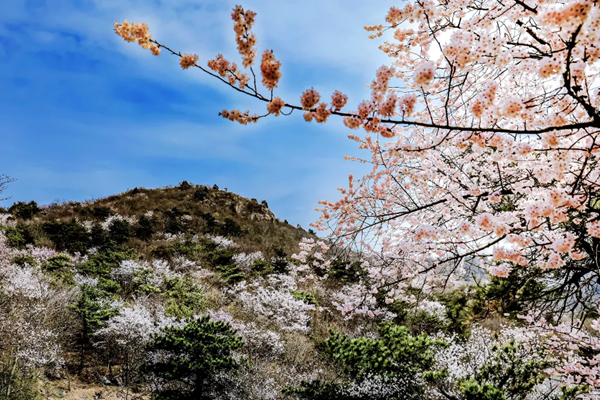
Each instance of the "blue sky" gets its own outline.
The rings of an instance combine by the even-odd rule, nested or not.
[[[306,227],[319,217],[314,210],[319,199],[337,200],[337,186],[346,186],[348,173],[362,174],[366,167],[343,159],[344,154],[361,155],[340,119],[327,124],[306,123],[299,112],[289,117],[267,118],[252,126],[241,126],[217,116],[222,108],[247,110],[263,115],[265,104],[231,90],[197,69],[181,70],[177,58],[164,52],[159,58],[134,43],[127,43],[113,32],[113,21],[147,22],[154,39],[184,53],[198,53],[202,65],[219,53],[241,65],[235,46],[231,9],[238,3],[258,13],[254,31],[258,38],[258,53],[271,48],[282,63],[283,77],[275,93],[287,101],[298,103],[301,92],[312,85],[327,99],[336,88],[349,95],[349,110],[354,110],[359,101],[369,96],[366,86],[373,78],[377,68],[389,60],[376,48],[381,41],[369,40],[362,26],[381,23],[392,1],[352,0],[308,0],[298,1],[254,0],[244,1],[162,0],[3,0],[0,5],[0,125],[3,142],[0,172],[16,179],[3,195],[13,197],[0,206],[23,200],[47,204],[57,200],[83,200],[103,197],[137,187],[151,188],[176,184],[183,180],[200,184],[217,184],[243,196],[265,200],[278,217]]]

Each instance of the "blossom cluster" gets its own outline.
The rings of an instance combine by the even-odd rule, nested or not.
[[[142,46],[144,49],[148,49],[156,56],[160,55],[160,48],[156,43],[151,43],[152,37],[148,30],[147,24],[143,23],[131,23],[126,20],[122,23],[117,23],[115,20],[114,28],[115,32],[127,42],[133,42],[137,40],[138,44]]]
[[[233,110],[229,111],[224,109],[220,113],[222,117],[231,120],[229,121],[234,121],[238,122],[243,125],[247,125],[249,123],[256,123],[259,117],[256,115],[250,116],[248,111],[243,113],[238,110]]]
[[[231,16],[235,22],[234,26],[234,30],[236,34],[236,40],[238,51],[243,58],[243,65],[246,69],[253,64],[256,56],[256,51],[254,47],[256,43],[256,38],[254,34],[249,32],[255,21],[256,13],[250,10],[245,11],[242,7],[238,5],[234,9]]]
[[[249,82],[250,78],[248,75],[239,71],[236,64],[230,62],[224,58],[222,54],[218,54],[216,58],[208,61],[207,66],[212,70],[216,72],[223,78],[227,78],[230,85],[235,85],[238,81],[239,88],[243,90]]]
[[[278,117],[282,109],[285,105],[285,103],[281,98],[277,97],[275,97],[274,99],[267,104],[267,109],[270,114],[273,114]]]
[[[281,71],[280,73],[281,62],[277,61],[272,52],[273,51],[265,50],[262,57],[261,66],[261,71],[263,79],[262,82],[267,89],[272,90],[277,87],[278,82],[282,75]]]
[[[190,67],[195,65],[199,58],[197,54],[184,54],[180,59],[180,64],[182,68],[183,69],[187,69]]]

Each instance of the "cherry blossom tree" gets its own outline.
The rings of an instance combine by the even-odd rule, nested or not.
[[[496,277],[542,282],[543,288],[524,300],[541,313],[554,313],[556,322],[567,316],[582,323],[598,313],[598,247],[600,235],[599,143],[600,123],[600,4],[591,0],[544,1],[540,0],[412,0],[391,8],[380,25],[366,26],[371,38],[386,37],[380,49],[390,57],[390,64],[379,67],[370,86],[370,97],[359,102],[356,110],[344,111],[349,97],[336,89],[328,100],[315,88],[306,89],[297,101],[277,97],[275,91],[282,77],[280,61],[270,49],[260,54],[260,74],[254,68],[258,56],[257,39],[252,30],[257,14],[236,5],[232,13],[241,67],[219,54],[214,59],[200,62],[196,54],[182,54],[153,39],[145,23],[115,22],[115,32],[129,42],[136,41],[157,56],[164,50],[179,57],[182,69],[197,68],[236,90],[266,104],[266,113],[251,115],[249,111],[222,110],[219,115],[242,124],[255,123],[262,118],[303,111],[304,120],[322,123],[337,115],[350,130],[364,129],[365,135],[347,135],[370,154],[363,158],[347,157],[373,165],[371,171],[358,180],[352,174],[338,201],[320,201],[322,215],[314,226],[323,231],[329,230],[333,244],[368,254],[366,267],[372,280],[365,286],[370,293],[384,293],[387,299],[405,298],[407,285],[431,288],[444,286],[461,274],[478,269]],[[327,260],[312,260],[327,268]]]

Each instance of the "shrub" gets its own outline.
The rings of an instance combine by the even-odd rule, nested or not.
[[[179,241],[168,244],[159,246],[152,251],[154,257],[166,259],[171,259],[177,255],[184,257],[191,260],[198,260],[205,252],[206,247],[204,242],[199,243],[191,240],[187,240],[182,242]]]
[[[235,332],[228,323],[222,321],[210,322],[210,317],[206,316],[195,320],[189,319],[184,327],[167,327],[146,346],[147,350],[156,354],[155,361],[146,365],[146,371],[151,377],[159,380],[161,384],[155,391],[156,399],[187,399],[191,400],[218,399],[225,388],[218,378],[218,373],[228,373],[234,371],[238,366],[231,352],[243,347],[243,340]]]
[[[105,249],[89,257],[87,261],[78,266],[79,272],[83,274],[98,277],[102,277],[108,279],[110,278],[110,273],[113,269],[118,267],[123,260],[135,259],[135,254],[132,250],[120,251],[113,249]]]
[[[99,219],[104,220],[113,215],[113,213],[110,207],[100,206],[96,206],[91,209],[91,213],[94,217]]]
[[[218,271],[226,283],[231,284],[235,284],[245,279],[245,276],[242,268],[235,263],[233,259],[233,253],[227,249],[214,249],[214,250],[207,252],[205,256],[211,266]]]
[[[233,237],[237,237],[242,236],[242,230],[240,226],[232,219],[230,218],[226,218],[221,228],[221,232],[223,236]]]
[[[91,242],[93,246],[100,248],[104,248],[110,245],[110,238],[108,232],[103,229],[100,225],[94,225],[91,230]]]
[[[345,283],[358,283],[361,277],[365,275],[364,269],[361,266],[360,262],[356,261],[352,262],[347,260],[343,260],[338,257],[331,262],[330,269],[328,272],[330,277],[335,280]],[[322,273],[318,268],[317,274]]]
[[[314,305],[317,307],[319,305],[314,294],[306,292],[294,290],[289,291],[295,299],[298,300],[302,301],[305,303]]]
[[[185,231],[185,226],[181,221],[181,217],[187,213],[180,210],[176,207],[175,207],[170,210],[164,211],[163,214],[164,229],[166,233],[175,234],[180,233]]]
[[[185,180],[179,184],[178,189],[183,190],[188,190],[192,188],[193,187],[190,183]]]
[[[365,338],[351,339],[339,333],[331,332],[331,336],[324,342],[323,351],[341,365],[346,372],[352,377],[358,377],[369,372],[393,375],[410,375],[429,370],[435,361],[431,348],[435,346],[446,346],[444,342],[431,339],[424,334],[414,337],[410,335],[407,327],[395,325],[389,322],[383,322],[378,329],[380,338],[376,339]]]
[[[144,215],[139,217],[138,222],[138,226],[135,232],[135,237],[136,237],[142,240],[149,241],[156,232],[157,230],[157,219],[154,217],[149,217]]]
[[[36,378],[28,368],[26,368],[14,357],[4,355],[0,360],[0,400],[33,400],[41,398],[36,389]]]
[[[204,308],[204,298],[200,287],[195,284],[191,278],[187,276],[183,278],[178,277],[164,278],[164,293],[167,298],[166,315],[181,318],[187,318],[199,313]]]
[[[324,399],[335,394],[334,398],[359,400],[376,399],[407,399],[418,398],[423,392],[423,381],[419,378],[430,373],[435,361],[432,349],[438,346],[448,346],[445,342],[428,338],[425,334],[414,337],[409,335],[408,328],[385,322],[379,325],[379,339],[365,338],[351,339],[339,333],[331,331],[331,336],[320,345],[323,353],[333,360],[346,377],[346,381],[342,383],[327,383],[319,381],[307,382],[302,382],[298,388],[289,390],[307,399]],[[395,393],[382,393],[383,397],[376,396],[372,393],[357,396],[352,394],[350,388],[363,384],[374,377],[380,376],[402,384],[394,385]]]
[[[11,213],[17,218],[27,220],[31,219],[35,215],[42,211],[38,206],[38,205],[35,201],[31,201],[28,203],[22,202],[18,202],[12,205],[8,210]]]
[[[7,240],[7,243],[10,247],[18,249],[23,249],[29,244],[34,244],[35,240],[30,228],[29,225],[19,224],[14,227],[3,227],[4,233]]]
[[[432,334],[444,330],[448,330],[450,325],[453,327],[453,322],[447,319],[448,310],[442,303],[427,301],[423,301],[418,304],[413,304],[400,300],[396,300],[385,307],[390,311],[396,315],[394,323],[408,327],[412,333],[425,333]],[[384,301],[384,296],[375,295],[382,304]],[[432,306],[438,306],[434,310]],[[454,328],[449,330],[454,331]]]
[[[254,198],[253,198],[247,203],[246,204],[246,211],[250,213],[261,213],[265,210],[263,210],[263,205],[262,205]]]
[[[511,341],[502,347],[496,346],[492,348],[493,358],[483,365],[476,375],[458,380],[458,388],[463,394],[465,400],[490,400],[519,399],[526,398],[536,386],[544,381],[545,375],[542,371],[552,365],[543,358],[524,359],[519,345]],[[530,350],[526,351],[534,353]]]
[[[46,263],[42,264],[42,269],[48,272],[52,276],[62,282],[70,285],[74,285],[75,283],[73,276],[74,267],[69,256],[64,254],[60,254],[60,255],[50,258]]]
[[[112,243],[117,244],[122,244],[127,242],[133,235],[133,230],[129,222],[123,219],[114,219],[109,226],[109,239]]]
[[[102,291],[106,293],[115,294],[119,293],[121,289],[121,287],[119,283],[111,279],[108,279],[101,277],[99,278],[98,279],[97,288]]]
[[[72,253],[78,252],[84,254],[91,245],[91,239],[85,227],[74,220],[67,222],[57,222],[55,221],[47,222],[42,225],[42,229],[47,236],[54,244],[59,251],[66,251]]]
[[[274,256],[271,262],[274,272],[280,274],[286,274],[289,270],[287,256],[284,250],[278,246],[273,249]]]
[[[207,187],[203,186],[202,186],[194,192],[194,199],[198,201],[204,201],[208,196],[209,192]]]
[[[199,215],[202,219],[204,222],[204,232],[207,233],[213,233],[215,230],[217,226],[217,222],[215,217],[210,213],[200,213]]]
[[[255,261],[251,264],[250,269],[253,273],[255,273],[259,275],[266,275],[274,272],[274,269],[272,265],[268,261],[260,259]]]
[[[29,254],[21,254],[16,256],[12,259],[12,263],[23,267],[24,266],[26,265],[35,266],[38,264],[35,258]]]

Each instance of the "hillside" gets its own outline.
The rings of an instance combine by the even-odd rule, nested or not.
[[[425,300],[414,290],[416,301],[392,301],[375,291],[368,295],[371,279],[393,279],[376,275],[381,259],[360,259],[358,255],[331,248],[313,234],[278,220],[265,203],[216,188],[182,183],[175,187],[156,189],[138,188],[102,199],[40,206],[33,202],[19,202],[0,212],[0,399],[176,399],[439,399],[444,391],[461,400],[460,383],[474,372],[472,352],[487,352],[476,367],[485,368],[493,351],[493,333],[472,325],[477,319],[493,330],[502,320],[501,314],[520,311],[515,301],[503,303],[484,289],[458,287]],[[513,359],[536,363],[540,360],[514,349]],[[453,343],[449,349],[440,339]],[[454,375],[444,374],[451,367]]]
[[[156,189],[136,188],[120,194],[82,203],[76,202],[56,203],[41,208],[33,203],[15,203],[7,211],[18,220],[28,221],[28,225],[38,225],[49,222],[69,222],[75,219],[93,228],[94,224],[109,225],[113,219],[123,217],[137,232],[132,232],[130,246],[138,245],[136,238],[148,242],[156,239],[155,232],[174,235],[197,234],[211,234],[235,237],[238,244],[246,251],[257,249],[274,251],[278,248],[288,254],[297,250],[298,243],[302,237],[314,236],[309,234],[301,228],[294,227],[277,219],[269,209],[266,201],[259,202],[255,199],[246,199],[234,193],[221,190],[216,186],[192,185],[184,181],[179,186]],[[71,243],[69,248],[74,248],[75,244]]]

